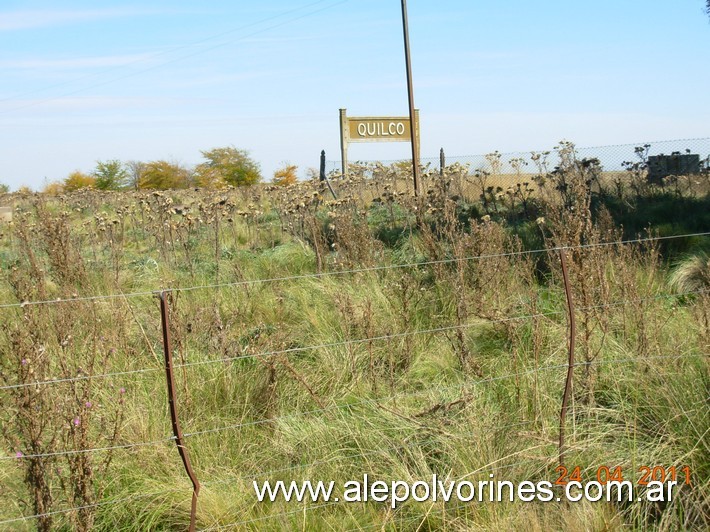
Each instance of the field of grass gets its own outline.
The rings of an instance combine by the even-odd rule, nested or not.
[[[594,168],[563,168],[564,187],[551,186],[529,197],[484,204],[456,194],[456,172],[432,182],[421,200],[382,182],[335,183],[340,198],[331,201],[317,183],[229,190],[122,193],[79,192],[51,198],[39,195],[6,197],[15,207],[12,223],[0,223],[0,442],[0,528],[14,530],[185,530],[189,524],[192,487],[175,446],[168,409],[158,291],[168,290],[178,412],[189,458],[201,485],[197,509],[198,530],[618,530],[623,529],[706,530],[710,523],[710,374],[709,236],[707,189],[599,190]],[[576,322],[574,380],[565,426],[565,465],[590,481],[606,466],[636,484],[646,466],[689,471],[691,485],[681,485],[671,502],[405,502],[392,509],[390,502],[257,502],[252,483],[279,480],[362,480],[455,480],[555,481],[560,475],[560,414],[568,360],[569,319],[560,263],[560,246],[565,246]]]

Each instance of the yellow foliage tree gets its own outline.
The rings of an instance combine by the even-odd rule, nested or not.
[[[223,174],[220,170],[204,164],[202,164],[197,167],[195,175],[195,183],[198,187],[210,189],[220,189],[228,187],[228,183],[225,179]]]
[[[190,180],[191,176],[189,171],[177,163],[173,163],[163,160],[148,162],[143,169],[138,183],[139,189],[145,189],[162,190],[187,188],[191,184]]]
[[[274,185],[281,186],[286,186],[291,185],[296,183],[297,179],[297,165],[285,164],[282,168],[278,169],[274,172],[274,176],[272,181]]]
[[[56,196],[64,192],[64,187],[63,183],[58,181],[47,183],[44,187],[42,191],[43,194],[52,196]]]
[[[87,188],[95,188],[96,179],[94,177],[77,170],[68,175],[63,182],[63,187],[64,191],[69,192]]]

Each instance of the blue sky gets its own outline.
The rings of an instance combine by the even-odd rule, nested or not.
[[[44,182],[62,179],[73,170],[91,171],[97,160],[174,160],[190,166],[201,161],[200,150],[230,145],[246,149],[260,164],[267,181],[284,161],[298,165],[302,174],[317,163],[322,148],[331,160],[339,159],[338,108],[347,108],[349,115],[406,115],[407,101],[401,26],[401,3],[395,0],[131,1],[65,1],[2,0],[0,10],[0,183],[41,188]],[[563,138],[584,146],[710,136],[710,21],[703,11],[705,0],[492,1],[408,0],[416,106],[421,109],[422,156],[436,156],[442,145],[450,155],[549,149]],[[410,155],[408,144],[354,144],[350,159],[394,159]]]

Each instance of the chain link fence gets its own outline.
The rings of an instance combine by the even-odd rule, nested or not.
[[[471,199],[477,199],[481,192],[481,176],[485,176],[485,186],[504,191],[519,184],[532,184],[536,176],[548,174],[561,164],[561,158],[573,147],[574,156],[578,161],[593,160],[598,162],[604,176],[611,180],[623,178],[632,169],[645,171],[650,181],[660,182],[668,176],[707,174],[710,170],[710,138],[695,138],[592,147],[577,147],[565,142],[548,150],[503,153],[495,152],[479,155],[449,156],[442,147],[440,157],[421,158],[421,165],[423,172],[422,187],[425,191],[436,177],[448,173],[457,174],[459,193]],[[385,182],[392,177],[393,188],[399,190],[407,187],[406,180],[411,180],[411,160],[359,161],[351,162],[348,167],[348,174],[361,180],[372,180]],[[337,184],[342,178],[341,161],[326,161],[326,173]]]

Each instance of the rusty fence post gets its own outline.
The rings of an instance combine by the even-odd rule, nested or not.
[[[173,361],[170,340],[168,306],[166,296],[166,291],[161,291],[159,294],[161,314],[161,321],[165,361],[165,365],[169,407],[173,432],[178,450],[186,471],[193,485],[193,490],[189,532],[195,532],[197,501],[200,489],[200,484],[192,468],[187,449],[183,442],[183,437],[177,413],[177,403],[173,370]]]
[[[446,166],[445,159],[445,154],[443,146],[440,150],[440,177],[444,178],[445,166]]]
[[[560,415],[559,450],[559,460],[560,466],[564,466],[565,444],[565,426],[566,416],[569,406],[569,401],[572,391],[573,379],[575,360],[575,348],[576,326],[574,306],[568,272],[565,249],[560,248],[559,251],[566,297],[568,310],[569,333],[568,346],[568,367]]]

